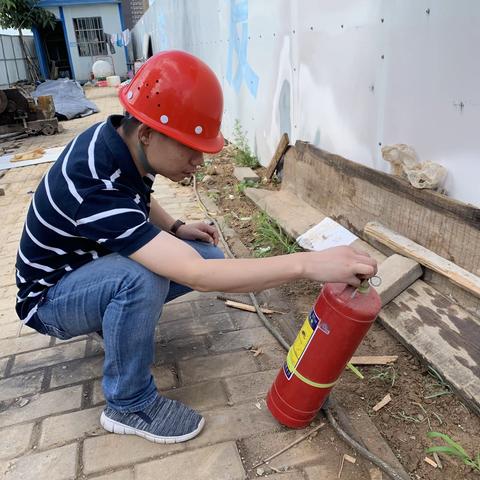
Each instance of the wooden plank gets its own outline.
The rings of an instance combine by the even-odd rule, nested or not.
[[[276,150],[267,168],[266,173],[266,178],[271,179],[273,175],[282,156],[283,156],[289,145],[289,138],[287,133],[283,133],[280,140]]]
[[[394,254],[381,263],[378,269],[377,275],[381,280],[381,285],[375,289],[380,296],[382,301],[382,307],[389,302],[422,276],[422,267],[415,261],[397,254]]]
[[[362,237],[364,226],[371,221],[377,221],[433,251],[439,255],[476,274],[480,274],[480,256],[477,249],[480,244],[480,209],[449,198],[436,192],[416,189],[403,180],[388,174],[374,170],[341,157],[318,149],[304,142],[297,142],[295,146],[287,151],[284,162],[284,177],[282,187],[293,192],[310,205],[318,209],[353,232]]]
[[[452,282],[480,298],[480,278],[472,273],[443,258],[415,242],[391,230],[376,222],[370,222],[365,226],[364,231],[366,235],[380,242],[395,251],[412,259],[449,278]]]
[[[394,363],[398,359],[398,355],[376,355],[372,356],[353,356],[349,362],[355,365],[386,365]]]
[[[478,341],[480,337],[480,320],[467,312],[434,290],[421,280],[417,280],[414,284],[403,292],[382,309],[379,315],[379,319],[388,330],[405,345],[407,349],[418,355],[422,360],[433,367],[476,413],[480,415],[480,345]]]

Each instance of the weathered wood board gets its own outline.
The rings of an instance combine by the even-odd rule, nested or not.
[[[422,281],[418,279],[413,285],[398,296],[382,309],[379,318],[386,328],[410,350],[422,358],[426,363],[430,365],[453,387],[476,412],[480,415],[480,321],[456,305]]]

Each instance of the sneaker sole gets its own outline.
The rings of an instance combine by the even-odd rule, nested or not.
[[[197,428],[193,431],[185,435],[173,437],[163,436],[158,436],[126,425],[111,419],[102,412],[100,422],[103,428],[111,433],[136,435],[152,442],[164,444],[179,443],[187,441],[197,436],[203,428],[206,420],[202,417]]]

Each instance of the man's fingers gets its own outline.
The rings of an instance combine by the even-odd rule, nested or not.
[[[355,270],[357,275],[366,276],[364,277],[369,278],[375,275],[376,271],[375,267],[372,265],[368,265],[363,263],[359,263],[355,265]]]

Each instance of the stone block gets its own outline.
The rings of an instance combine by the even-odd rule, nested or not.
[[[26,371],[41,367],[53,365],[81,358],[85,356],[86,340],[83,341],[65,344],[32,352],[16,355],[13,367],[12,368],[12,373],[17,373]],[[29,339],[31,337],[25,337],[25,339]],[[23,340],[21,337],[19,340]]]
[[[331,453],[332,447],[325,437],[325,432],[321,430],[316,437],[307,439],[292,447],[280,455],[269,462],[269,466],[282,471],[300,467],[316,463],[326,465],[331,463],[337,467],[339,458],[341,459],[341,454],[339,453],[337,458],[333,458]],[[258,436],[253,436],[242,441],[242,453],[251,461],[256,463],[289,445],[307,433],[307,429],[291,430]]]
[[[6,368],[9,358],[2,358],[4,359],[0,359],[0,378],[2,378],[5,374]]]
[[[106,432],[100,424],[100,415],[103,409],[101,406],[93,408],[64,414],[44,419],[41,425],[41,435],[39,443],[40,449],[46,449],[54,447],[85,437],[106,433]]]
[[[263,326],[263,323],[257,314],[238,310],[231,308],[229,314],[233,321],[235,325],[238,329],[242,329]]]
[[[260,179],[258,175],[249,167],[234,167],[234,176],[240,181],[247,181],[258,182]]]
[[[24,456],[11,460],[0,467],[0,476],[5,480],[69,480],[76,478],[77,448],[77,444],[71,444],[55,449]]]
[[[193,479],[198,480],[242,480],[246,477],[246,473],[243,467],[239,453],[234,442],[229,442],[210,446],[196,450],[183,452],[158,460],[156,460],[135,466],[135,477],[144,480],[153,480],[159,478],[159,471],[161,475],[162,480],[189,480]]]
[[[189,441],[189,447],[193,448],[232,440],[233,441],[244,438],[262,436],[268,433],[279,431],[282,427],[273,417],[268,410],[265,404],[260,405],[260,409],[256,406],[255,401],[231,407],[214,409],[204,413],[206,423],[204,429],[200,435],[194,439]]]
[[[12,426],[6,429],[2,430],[0,437],[0,460],[8,459],[22,455],[28,448],[34,425],[33,423]]]
[[[204,336],[195,336],[193,337],[185,337],[167,342],[162,339],[155,344],[155,364],[170,363],[174,361],[183,360],[198,356],[204,356],[208,354],[208,350],[206,346]]]
[[[200,318],[187,318],[172,322],[167,323],[164,325],[160,324],[157,328],[157,336],[163,341],[169,341],[190,336],[201,335],[212,332],[235,330],[235,326],[227,313],[222,313],[216,314],[204,315]]]
[[[244,373],[257,371],[257,367],[252,354],[246,351],[243,351],[206,357],[195,358],[178,362],[179,372],[179,376],[181,381],[181,385],[186,385],[211,379],[237,375]]]
[[[177,385],[177,381],[176,376],[174,371],[170,365],[156,365],[152,367],[152,373],[154,377],[155,383],[159,391],[161,392],[172,389]],[[105,400],[101,383],[101,379],[94,381],[92,399],[93,405],[97,405],[105,402]]]
[[[238,403],[248,400],[257,400],[265,398],[269,389],[278,373],[278,369],[261,372],[256,372],[224,379],[231,402]]]
[[[242,348],[249,348],[252,346],[259,347],[265,345],[277,344],[277,342],[270,332],[264,327],[255,327],[257,328],[246,329],[238,331],[228,332],[221,334],[215,334],[211,335],[212,339],[212,345],[210,350],[217,353],[235,350]]]
[[[279,369],[283,366],[287,353],[278,343],[274,344],[270,344],[262,348],[263,353],[256,358],[257,362],[261,365],[261,370]]]
[[[17,337],[0,340],[0,356],[4,357],[9,355],[22,353],[24,352],[41,349],[48,347],[50,342],[50,337],[36,333],[36,335],[28,335],[24,337]],[[27,355],[35,355],[35,353],[30,353]]]
[[[36,395],[28,399],[28,403],[22,407],[18,403],[13,405],[8,409],[0,413],[0,427],[8,426],[41,418],[46,416],[64,412],[66,411],[80,408],[82,396],[82,386],[72,387]]]
[[[134,472],[133,468],[129,468],[131,469],[126,469],[114,472],[115,473],[108,473],[108,474],[95,477],[95,480],[135,480]]]
[[[13,399],[21,396],[39,392],[40,390],[44,374],[41,372],[37,371],[32,373],[10,377],[4,379],[0,381],[0,402],[9,399]]]
[[[192,318],[194,315],[192,306],[190,302],[182,302],[180,303],[168,304],[164,306],[162,314],[160,318],[160,324],[162,325],[168,322],[175,321],[186,318]]]
[[[215,407],[226,406],[228,401],[225,391],[220,381],[211,381],[162,392],[166,397],[178,400],[197,410],[207,410]]]
[[[185,449],[185,443],[173,444],[159,444],[151,442],[137,436],[131,435],[106,434],[101,436],[88,438],[84,441],[84,453],[83,457],[84,469],[84,473],[88,475],[95,472],[100,472],[104,470],[129,465],[146,460],[153,457],[166,455],[172,452],[177,452]]]
[[[219,300],[214,297],[209,298],[197,300],[192,302],[192,306],[196,315],[201,318],[207,317],[210,315],[220,313],[226,313],[230,310],[223,301]]]
[[[77,361],[69,363],[65,365],[60,365],[52,368],[51,381],[51,387],[63,386],[82,381],[101,377],[102,375],[104,358],[96,356],[97,357],[83,358]]]
[[[0,339],[15,338],[18,336],[19,329],[20,331],[20,336],[24,336],[29,335],[36,333],[34,330],[25,326],[20,329],[20,325],[21,327],[21,322],[17,320],[17,321],[10,322],[2,324],[0,320],[0,323],[2,326],[0,330]],[[5,318],[11,318],[10,316]]]

